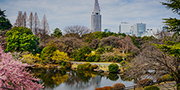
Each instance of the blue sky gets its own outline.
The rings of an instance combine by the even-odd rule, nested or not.
[[[17,17],[18,11],[26,11],[26,12],[29,17],[30,12],[37,13],[40,20],[41,21],[44,14],[45,14],[49,24],[50,29],[53,30],[56,28],[60,28],[63,32],[63,29],[67,26],[76,25],[80,25],[85,26],[89,28],[91,27],[91,13],[93,8],[94,2],[94,0],[0,0],[0,8],[7,11],[5,13],[7,16],[13,25],[14,24]],[[118,32],[119,28],[118,29],[119,25],[122,21],[127,22],[129,22],[131,26],[132,25],[136,23],[145,23],[147,24],[147,28],[161,28],[164,24],[162,18],[177,17],[179,16],[175,14],[170,10],[169,10],[159,2],[165,2],[165,0],[98,0],[100,5],[101,12],[102,18],[102,29],[108,28],[112,31],[114,32]]]

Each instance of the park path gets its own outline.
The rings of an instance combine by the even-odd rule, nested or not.
[[[70,62],[74,64],[78,64],[91,63],[89,64],[94,65],[105,66],[109,66],[109,65],[113,63],[111,62],[82,62],[70,61]],[[117,64],[118,66],[122,66],[118,63],[114,63]]]
[[[176,87],[174,87],[176,83],[175,81],[172,81],[168,82],[157,85],[160,89],[161,90],[176,90]]]

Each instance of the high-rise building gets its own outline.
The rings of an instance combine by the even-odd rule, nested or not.
[[[119,33],[125,33],[125,34],[130,32],[130,26],[128,22],[121,22],[121,24],[119,26]]]
[[[138,24],[134,24],[133,29],[133,34],[136,36],[140,36],[140,38],[143,34],[144,32],[145,34],[146,28],[146,24],[142,23],[136,23]]]
[[[100,31],[101,31],[101,21],[100,8],[98,1],[99,0],[95,0],[94,6],[91,17],[91,29],[93,32]]]

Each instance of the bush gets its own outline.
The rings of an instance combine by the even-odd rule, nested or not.
[[[54,52],[55,52],[57,48],[56,49],[56,44],[52,42],[50,42],[48,46],[44,48],[41,52],[41,57],[43,60],[43,61],[45,64],[50,62],[51,61],[51,57],[52,57]]]
[[[91,64],[89,63],[85,63],[82,65],[84,71],[85,70],[90,70],[90,68]]]
[[[147,86],[143,89],[146,90],[161,90],[156,86]]]
[[[72,63],[68,62],[66,62],[65,67],[66,69],[70,69],[72,65]]]
[[[109,72],[115,73],[114,72],[116,73],[118,70],[119,66],[116,64],[111,64],[107,67],[109,68]]]
[[[91,65],[89,69],[92,71],[98,67],[97,65]]]
[[[83,70],[82,64],[79,64],[77,67],[78,70]]]
[[[138,85],[143,86],[141,87],[152,85],[153,84],[153,80],[151,79],[142,79],[144,80],[140,80],[138,83]]]
[[[168,81],[173,81],[174,80],[172,76],[168,74],[164,75],[163,75],[161,79],[163,82]]]
[[[87,54],[91,53],[91,49],[89,47],[85,46],[83,47],[79,50],[73,53],[73,57],[75,61],[85,61],[87,57],[86,54]]]
[[[125,90],[125,85],[122,83],[116,83],[112,86],[113,88],[113,90]]]

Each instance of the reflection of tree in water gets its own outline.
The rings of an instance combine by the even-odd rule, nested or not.
[[[67,79],[66,85],[73,87],[74,86],[77,88],[82,88],[80,89],[85,88],[86,88],[92,85],[93,83],[93,85],[97,83],[98,85],[100,82],[101,81],[98,81],[102,79],[95,80],[93,79],[97,79],[94,77],[97,76],[93,73],[89,71],[70,71],[68,81]]]
[[[115,73],[109,73],[108,78],[113,81],[117,81],[119,78],[119,76]]]
[[[59,86],[60,84],[65,82],[65,80],[66,82],[69,76],[69,75],[65,73],[67,72],[63,70],[59,70],[49,69],[50,70],[42,69],[35,69],[37,70],[32,70],[32,71],[35,75],[36,77],[41,78],[41,79],[45,85],[46,90],[47,88],[52,89]]]

